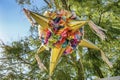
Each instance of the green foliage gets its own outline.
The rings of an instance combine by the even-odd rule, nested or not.
[[[19,4],[23,4],[22,5],[26,4],[30,5],[31,4],[31,0],[17,0],[15,1]]]

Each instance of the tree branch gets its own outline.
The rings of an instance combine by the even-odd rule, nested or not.
[[[18,55],[18,59],[19,59],[25,63],[31,65],[31,64],[23,59],[19,56]]]
[[[46,0],[43,1],[49,6],[50,9],[52,6],[50,2]]]

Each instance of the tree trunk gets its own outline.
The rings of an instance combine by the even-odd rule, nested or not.
[[[84,69],[81,59],[78,61],[78,80],[84,80]]]
[[[96,64],[93,64],[94,68],[96,72],[100,78],[104,78],[104,77],[101,70],[100,69]]]
[[[101,78],[105,78],[104,77],[100,68],[100,66],[98,66],[98,64],[96,62],[92,61],[92,62],[94,69],[95,73]],[[92,59],[93,61],[93,57],[95,59],[96,58],[95,53],[96,52],[94,52],[89,49],[88,48],[89,54],[89,55]],[[93,53],[95,54],[90,54]]]

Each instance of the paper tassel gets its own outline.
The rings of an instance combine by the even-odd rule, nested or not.
[[[113,66],[112,64],[105,55],[103,51],[101,50],[100,49],[101,55],[101,56],[103,60],[104,61],[108,64],[111,69]]]
[[[35,57],[39,66],[39,67],[42,71],[45,70],[47,71],[46,67],[44,65],[41,61],[38,55],[39,54],[46,49],[45,48],[42,44],[37,51],[37,54],[36,52]]]
[[[95,24],[94,23],[94,22],[90,20],[88,23],[89,26],[96,32],[99,37],[103,40],[105,39],[105,34],[103,32],[104,29],[101,28]]]
[[[49,76],[49,80],[52,80],[51,76]]]
[[[32,25],[33,26],[34,26],[34,22],[35,23],[32,18],[31,19],[30,12],[26,9],[24,8],[23,10],[28,19]]]
[[[42,71],[45,70],[47,71],[46,67],[44,65],[41,61],[38,55],[39,54],[35,54],[35,57],[39,66],[39,67]]]

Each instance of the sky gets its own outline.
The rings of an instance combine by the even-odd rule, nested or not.
[[[21,39],[21,38],[25,38],[24,37],[29,35],[29,29],[31,25],[24,14],[22,10],[22,7],[16,3],[16,0],[0,0],[0,40],[4,41],[5,42],[9,42]],[[45,6],[45,2],[42,0],[34,0],[33,5],[37,6],[36,5],[40,8],[41,8]],[[30,7],[32,6],[25,6],[29,8]]]

